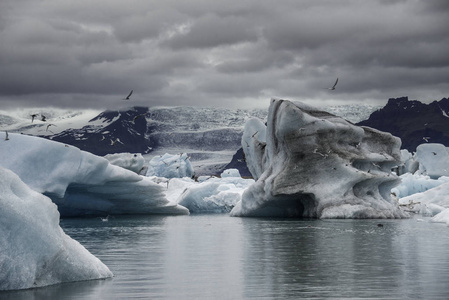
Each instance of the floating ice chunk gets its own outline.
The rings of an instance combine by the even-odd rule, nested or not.
[[[174,178],[191,177],[194,175],[194,171],[188,156],[187,153],[184,153],[173,155],[167,153],[161,156],[156,156],[151,159],[148,165],[146,176],[153,176],[169,178]]]
[[[263,216],[341,218],[402,218],[407,216],[390,197],[391,188],[399,183],[398,177],[391,173],[391,169],[400,163],[400,139],[389,134],[370,128],[357,126],[341,118],[298,102],[294,104],[290,101],[273,99],[270,104],[266,128],[262,122],[255,120],[245,126],[245,131],[242,137],[242,144],[249,170],[257,181],[244,192],[242,199],[230,214],[234,216]]]
[[[137,153],[118,153],[114,154],[108,154],[104,156],[111,164],[124,168],[138,174],[140,173],[144,166],[145,160],[142,155],[143,154]]]
[[[161,187],[147,178],[125,169],[111,164],[104,158],[82,151],[75,147],[40,138],[16,134],[10,134],[10,140],[1,142],[0,151],[0,165],[13,171],[29,186],[36,191],[46,194],[57,204],[61,215],[66,216],[124,214],[149,214],[153,213],[174,214],[188,214],[188,210],[168,201],[165,196]]]
[[[404,197],[399,199],[399,204],[406,210],[411,211],[422,214],[428,216],[433,216],[441,211],[446,208],[449,208],[449,181],[438,186],[423,192]]]
[[[391,192],[395,194],[399,198],[405,197],[414,194],[426,191],[442,184],[449,181],[449,177],[445,176],[440,177],[437,179],[432,179],[426,175],[421,175],[417,173],[413,174],[409,173],[406,173],[400,176],[401,182],[398,186],[392,188]]]
[[[419,166],[419,162],[415,160],[415,156],[406,149],[402,149],[400,150],[401,154],[401,163],[398,167],[398,174],[400,175],[408,173],[414,173],[418,170]]]
[[[255,182],[251,179],[243,179],[239,177],[231,177],[217,178],[213,177],[205,181],[188,187],[180,196],[177,203],[188,208],[191,213],[225,213],[230,211],[241,198],[244,191],[249,186]]]
[[[432,222],[439,223],[447,223],[445,224],[449,226],[449,208],[447,208],[442,211],[434,216],[430,221]]]
[[[421,174],[430,176],[430,178],[436,179],[442,176],[449,176],[449,148],[448,148],[441,144],[430,143],[428,144],[422,144],[417,147],[415,160],[419,161],[419,173]]]
[[[241,177],[240,173],[238,169],[227,169],[223,171],[220,176],[222,177],[220,178],[231,177],[236,177],[241,178]]]
[[[49,198],[32,190],[13,172],[0,167],[0,290],[25,289],[50,285],[65,282],[105,278],[113,276],[112,272],[98,259],[77,242],[65,234],[59,225],[59,214],[56,207]]]

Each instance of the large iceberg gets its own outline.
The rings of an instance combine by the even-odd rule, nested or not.
[[[45,286],[63,282],[79,281],[112,277],[112,272],[98,259],[89,252],[80,244],[65,234],[59,225],[59,214],[55,204],[47,197],[30,189],[18,176],[11,171],[0,167],[0,290],[24,289]]]
[[[1,141],[0,152],[0,165],[15,172],[26,184],[34,190],[50,197],[57,205],[62,216],[100,215],[117,214],[189,214],[187,209],[169,201],[165,197],[163,188],[147,177],[142,176],[118,166],[113,165],[106,159],[81,150],[75,147],[40,138],[17,134],[9,134],[9,140]]]
[[[400,163],[400,139],[389,134],[370,128],[357,126],[341,118],[301,103],[273,99],[270,105],[266,127],[261,121],[254,119],[247,123],[242,138],[242,145],[249,168],[253,176],[257,181],[244,192],[242,199],[231,212],[231,216],[277,216],[335,218],[402,218],[407,216],[390,197],[391,188],[399,183],[398,177],[390,171]]]

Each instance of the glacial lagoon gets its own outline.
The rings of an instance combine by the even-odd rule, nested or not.
[[[67,234],[79,242],[108,266],[115,275],[110,279],[61,284],[43,288],[20,291],[0,292],[0,299],[232,299],[445,299],[449,297],[449,229],[445,224],[431,223],[429,219],[383,220],[332,220],[253,218],[234,218],[224,214],[210,215],[182,216],[109,216],[107,223],[99,218],[61,219],[61,226]]]

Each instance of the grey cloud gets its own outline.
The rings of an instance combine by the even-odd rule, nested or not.
[[[240,18],[233,17],[221,18],[212,14],[207,14],[199,19],[191,21],[193,25],[189,25],[187,33],[179,33],[164,43],[166,45],[174,49],[191,48],[209,48],[227,45],[237,44],[245,42],[255,42],[257,39],[257,33],[247,20]]]
[[[449,38],[447,34],[447,1],[427,1],[405,0],[392,1],[322,0],[289,1],[245,0],[234,2],[201,0],[183,1],[176,0],[158,1],[136,0],[132,5],[116,0],[19,1],[1,0],[0,8],[0,105],[18,105],[36,103],[43,105],[101,107],[120,105],[119,99],[131,89],[135,90],[134,104],[175,105],[259,105],[262,98],[279,97],[318,102],[337,101],[343,102],[365,99],[382,102],[391,97],[407,95],[424,101],[448,96],[449,57],[446,53],[449,48]],[[337,90],[330,92],[326,88],[334,82],[336,77],[340,78]]]

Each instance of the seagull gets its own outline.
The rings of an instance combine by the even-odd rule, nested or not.
[[[33,122],[35,117],[37,117],[38,114],[33,114],[31,115],[32,119],[32,123]]]
[[[321,155],[323,158],[327,158],[328,156],[328,154],[323,154],[319,152],[318,153],[318,149],[316,147],[313,152],[314,153]]]
[[[9,136],[7,131],[5,131],[6,134],[5,141],[9,140]]]
[[[130,96],[132,95],[133,91],[134,90],[131,90],[127,97],[124,99],[122,100],[130,100]]]
[[[105,140],[105,136],[103,134],[101,141]]]
[[[134,124],[135,120],[146,115],[147,114],[141,114],[136,116],[133,118],[133,122]]]
[[[121,142],[119,138],[117,138],[114,140],[110,139],[112,147],[115,143],[117,143],[118,142],[122,144],[124,143],[122,142]]]
[[[46,128],[46,131],[48,131],[48,129],[51,125],[52,126],[58,127],[54,124],[48,124]]]
[[[337,78],[335,83],[334,84],[331,88],[327,88],[330,90],[335,90],[335,88],[338,82],[338,78]]]
[[[425,140],[425,142],[429,142],[427,141],[431,138],[429,137],[423,137],[423,140]]]
[[[108,221],[109,217],[109,215],[108,215],[104,218],[100,217],[101,221],[106,222]]]
[[[41,121],[46,122],[46,117],[43,115],[41,115]]]

